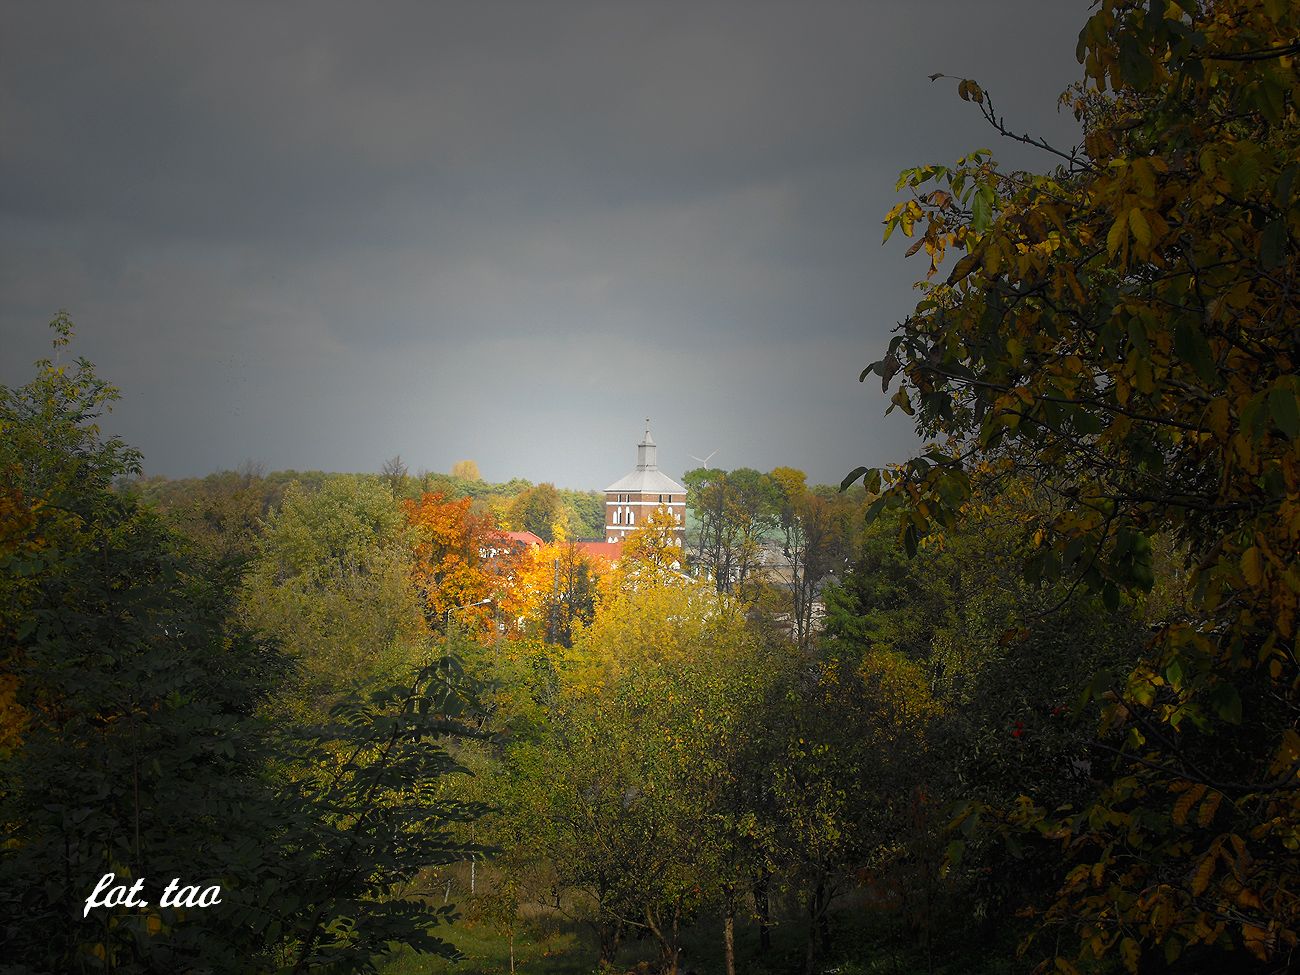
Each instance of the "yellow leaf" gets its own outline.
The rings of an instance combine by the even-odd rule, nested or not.
[[[1267,930],[1248,923],[1242,925],[1242,932],[1245,946],[1258,960],[1267,961],[1269,957],[1269,936]]]
[[[1205,794],[1207,787],[1203,784],[1197,784],[1184,792],[1175,805],[1172,814],[1172,819],[1175,824],[1181,826],[1185,825],[1187,817],[1193,805]]]
[[[1120,950],[1121,957],[1126,968],[1130,973],[1138,973],[1138,964],[1140,956],[1140,948],[1137,942],[1133,938],[1126,937],[1121,941]]]
[[[1127,230],[1128,222],[1124,215],[1120,215],[1113,223],[1107,235],[1107,251],[1109,257],[1113,257],[1119,249],[1125,238]]]
[[[1203,802],[1199,811],[1197,821],[1199,826],[1203,828],[1209,826],[1213,819],[1222,799],[1222,793],[1215,791],[1209,794]]]
[[[1263,562],[1260,550],[1253,545],[1242,554],[1240,564],[1243,575],[1248,585],[1254,587],[1260,584],[1263,574]]]
[[[1237,894],[1237,903],[1242,907],[1262,910],[1264,905],[1260,898],[1255,892],[1248,888],[1243,887]]]
[[[1141,209],[1133,208],[1128,214],[1130,226],[1134,237],[1143,249],[1150,249],[1152,238],[1150,227]]]
[[[1226,398],[1220,396],[1210,403],[1208,413],[1208,424],[1211,431],[1218,440],[1222,441],[1227,439],[1229,428],[1229,406]]]
[[[1196,868],[1196,874],[1192,874],[1192,897],[1199,897],[1205,892],[1205,888],[1210,886],[1210,879],[1214,874],[1214,852],[1205,855],[1201,861],[1200,866]]]

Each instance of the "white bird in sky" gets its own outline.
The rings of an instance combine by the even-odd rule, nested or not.
[[[719,451],[716,449],[704,458],[700,458],[693,455],[688,455],[702,466],[706,466],[712,458]]]

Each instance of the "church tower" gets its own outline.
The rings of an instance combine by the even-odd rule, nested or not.
[[[635,469],[605,489],[606,495],[605,541],[619,542],[645,522],[651,513],[661,508],[671,512],[676,518],[675,542],[680,546],[684,545],[685,534],[686,488],[660,471],[657,462],[657,446],[651,435],[647,417],[645,433],[637,448],[637,464]]]

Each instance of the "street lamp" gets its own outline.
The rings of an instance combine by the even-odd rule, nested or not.
[[[489,596],[476,602],[460,606],[449,606],[445,612],[444,631],[445,638],[449,640],[449,635],[450,619],[453,612],[490,604],[492,601]]]
[[[450,619],[453,612],[491,604],[492,600],[489,596],[479,601],[461,606],[451,606],[445,611],[444,630],[445,639],[449,644],[450,636]],[[476,860],[471,859],[470,863],[471,871],[471,896],[474,896],[476,887]],[[471,842],[474,842],[475,826],[471,822]]]

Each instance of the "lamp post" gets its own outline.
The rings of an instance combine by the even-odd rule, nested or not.
[[[449,606],[445,612],[444,631],[445,638],[449,639],[450,618],[452,613],[458,611],[485,605],[489,605],[492,601],[490,596],[479,601],[461,606]]]
[[[444,638],[449,644],[450,636],[450,620],[453,612],[491,604],[492,600],[489,596],[479,601],[461,606],[451,606],[445,611],[444,630]],[[470,859],[471,871],[471,896],[474,896],[476,887],[476,859]],[[471,843],[475,838],[475,826],[471,822]]]

